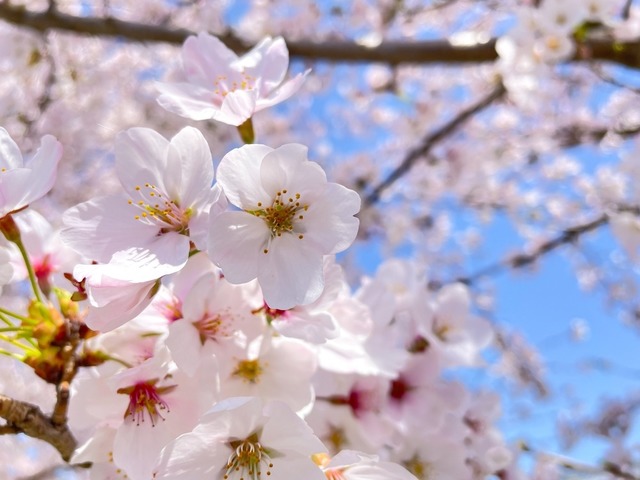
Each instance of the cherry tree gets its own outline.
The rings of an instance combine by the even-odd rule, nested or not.
[[[631,0],[355,0],[348,2],[225,1],[7,0],[0,3],[0,139],[0,321],[0,433],[2,478],[364,479],[562,479],[575,472],[588,478],[640,479],[633,415],[640,404],[636,392],[620,390],[590,414],[558,417],[556,436],[567,448],[589,436],[604,441],[596,457],[585,460],[534,440],[504,417],[519,412],[519,397],[553,405],[553,367],[545,368],[544,350],[502,319],[499,278],[534,275],[559,251],[585,297],[596,293],[609,308],[611,324],[624,323],[632,336],[640,318],[636,264],[640,245],[638,142],[640,97],[640,4]],[[558,340],[580,342],[589,326],[569,316]],[[617,369],[614,348],[607,358],[587,358],[593,368]],[[528,298],[562,305],[566,294],[560,288],[551,299]],[[508,233],[516,243],[503,248],[499,237]]]

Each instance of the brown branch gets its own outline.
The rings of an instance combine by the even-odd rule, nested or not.
[[[290,55],[297,58],[338,62],[378,62],[395,65],[402,63],[443,63],[448,64],[490,62],[496,60],[495,38],[485,43],[468,46],[453,45],[446,40],[426,41],[386,41],[375,47],[367,47],[350,40],[335,40],[318,42],[306,40],[287,40]],[[38,31],[59,30],[85,35],[116,37],[131,41],[182,44],[187,37],[195,33],[189,30],[120,20],[112,17],[100,18],[69,15],[55,10],[36,12],[6,3],[0,3],[0,18],[10,23]],[[627,42],[616,42],[609,39],[589,39],[581,44],[572,60],[579,61],[605,60],[636,68],[640,68],[640,39]],[[236,52],[243,52],[250,48],[249,44],[228,31],[218,37]]]
[[[553,460],[561,467],[568,470],[588,474],[594,474],[607,473],[613,475],[614,477],[626,480],[640,480],[639,478],[632,474],[623,471],[621,467],[614,463],[606,462],[601,466],[595,466],[581,463],[561,455],[532,449],[528,444],[523,443],[520,445],[521,451],[547,457]]]
[[[67,330],[67,342],[62,351],[62,359],[64,363],[61,380],[57,385],[57,400],[51,418],[52,423],[57,426],[66,426],[68,406],[70,395],[70,385],[77,372],[77,362],[76,351],[80,340],[79,335],[80,322],[68,319],[64,322]]]
[[[37,406],[24,402],[13,399],[4,395],[0,394],[0,417],[5,419],[8,425],[29,436],[46,441],[58,450],[64,460],[68,462],[76,446],[76,441],[66,425],[55,425]]]
[[[20,429],[19,429],[14,426],[9,424],[5,424],[0,426],[0,435],[12,434],[16,434],[20,433]]]
[[[503,95],[506,90],[501,83],[496,87],[490,93],[477,102],[466,109],[460,112],[453,118],[436,130],[424,137],[420,144],[408,152],[402,162],[382,182],[375,186],[365,198],[363,202],[363,209],[369,207],[380,199],[381,193],[409,171],[416,162],[428,155],[433,147],[440,141],[453,133],[463,124],[473,116],[486,108]]]
[[[469,285],[486,276],[500,273],[510,268],[517,269],[530,265],[546,254],[562,246],[575,242],[583,235],[593,231],[608,223],[610,219],[610,214],[605,213],[594,220],[567,228],[561,231],[559,235],[555,236],[540,244],[534,249],[509,256],[485,267],[474,273],[467,276],[457,278],[454,282],[460,282]],[[640,207],[635,205],[617,205],[612,208],[613,213],[629,212],[640,216]]]
[[[588,142],[600,142],[609,134],[613,134],[625,138],[640,134],[640,125],[616,129],[607,127],[591,129],[587,129],[579,125],[570,125],[559,128],[555,136],[559,143],[563,147],[573,147]]]
[[[516,355],[516,362],[517,376],[521,383],[526,385],[530,385],[539,399],[547,398],[549,394],[549,390],[543,381],[536,372],[535,365],[528,361],[528,355]],[[495,334],[495,345],[502,353],[513,352],[512,342],[507,333],[494,328]]]
[[[634,0],[626,0],[621,15],[622,18],[626,20],[629,18],[632,4]]]
[[[606,224],[609,220],[608,215],[604,214],[597,218],[586,223],[570,227],[564,230],[558,235],[549,239],[530,251],[521,252],[514,255],[510,255],[505,258],[487,266],[474,273],[467,276],[457,278],[455,281],[470,285],[485,276],[496,274],[511,268],[518,269],[530,265],[546,254],[560,247],[574,242],[583,235],[589,232],[593,231]]]

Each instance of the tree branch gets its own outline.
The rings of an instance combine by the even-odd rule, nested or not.
[[[627,472],[623,471],[621,467],[614,463],[606,462],[601,466],[595,466],[582,463],[561,455],[544,451],[535,450],[528,444],[523,443],[519,446],[523,452],[544,456],[550,458],[559,466],[565,469],[576,472],[586,474],[594,474],[607,473],[612,475],[616,478],[627,480],[640,480],[639,478]]]
[[[564,245],[575,242],[579,237],[600,227],[609,221],[608,215],[604,214],[599,217],[589,222],[568,228],[564,230],[558,235],[549,239],[530,251],[525,251],[514,255],[510,255],[505,258],[487,266],[470,275],[458,278],[454,281],[470,285],[485,276],[500,273],[510,268],[517,269],[524,267],[533,263],[544,255]]]
[[[67,319],[64,326],[67,330],[67,341],[62,350],[62,357],[64,364],[61,380],[57,385],[57,400],[51,418],[51,422],[57,426],[64,426],[67,422],[67,414],[70,395],[70,385],[77,372],[77,363],[76,352],[79,341],[79,333],[80,323]]]
[[[37,406],[24,402],[13,399],[4,395],[0,394],[0,417],[5,419],[9,427],[13,427],[18,431],[24,433],[29,436],[46,441],[57,449],[65,461],[69,460],[76,446],[76,441],[66,425],[55,425]]]
[[[489,106],[506,92],[504,87],[501,82],[497,87],[493,89],[490,93],[477,102],[466,109],[460,112],[453,118],[436,130],[425,136],[420,144],[408,152],[401,164],[394,169],[386,179],[373,188],[363,201],[363,209],[369,207],[380,199],[380,194],[401,177],[409,171],[418,160],[426,156],[437,143],[454,132],[471,117],[483,110]]]
[[[463,277],[459,277],[454,281],[470,285],[485,276],[500,273],[510,268],[516,269],[524,267],[533,263],[544,255],[564,245],[575,242],[583,235],[593,231],[608,223],[610,219],[610,214],[606,213],[591,221],[564,229],[560,234],[545,241],[532,250],[518,253],[514,255],[510,255],[503,259],[487,266],[472,274]],[[611,210],[616,213],[627,212],[640,216],[640,207],[635,205],[618,205]]]
[[[387,41],[375,47],[367,47],[350,40],[335,40],[318,42],[306,40],[287,40],[290,56],[303,59],[322,60],[333,62],[379,62],[394,65],[405,63],[442,63],[451,64],[489,62],[498,58],[495,49],[495,38],[485,43],[467,46],[454,45],[445,40],[427,41]],[[62,13],[54,9],[38,12],[31,11],[21,6],[13,6],[5,2],[0,4],[0,18],[10,23],[42,32],[49,30],[60,30],[85,35],[116,37],[131,41],[182,44],[186,38],[195,33],[186,29],[124,21],[111,17],[104,18],[75,16]],[[572,60],[579,61],[605,60],[635,68],[640,68],[640,39],[627,42],[616,42],[611,39],[590,39],[581,43]],[[242,53],[252,46],[230,32],[217,36],[234,51]]]

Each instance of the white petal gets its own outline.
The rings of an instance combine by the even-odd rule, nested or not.
[[[193,120],[206,120],[214,118],[218,111],[222,102],[222,97],[217,97],[209,90],[200,86],[184,82],[186,83],[157,83],[156,87],[160,93],[160,95],[157,100],[158,104],[169,111]]]
[[[67,210],[63,216],[64,227],[61,232],[61,239],[65,244],[91,259],[103,263],[107,263],[115,252],[136,246],[142,246],[150,243],[157,235],[158,229],[133,219],[138,211],[128,204],[124,196],[120,195],[104,196],[80,204]]]
[[[182,208],[190,207],[197,199],[210,197],[214,174],[212,158],[208,143],[200,131],[192,127],[185,127],[171,139],[168,163],[172,170],[178,170],[173,178],[165,174],[165,184],[167,188],[167,194],[171,195],[173,199],[180,199]]]
[[[258,275],[258,280],[263,291],[266,303],[272,308],[287,310],[297,305],[304,305],[312,302],[318,298],[322,292],[324,284],[323,277],[323,257],[305,238],[299,239],[296,235],[284,234],[280,237],[276,237],[271,244],[268,253],[260,257],[260,265]]]
[[[359,225],[359,220],[354,216],[360,209],[360,198],[357,193],[338,184],[328,183],[322,197],[310,204],[304,220],[305,230],[305,238],[314,243],[317,249],[324,254],[335,254],[349,247],[355,239]]]
[[[183,67],[187,78],[195,83],[214,82],[217,75],[225,74],[229,68],[229,66],[238,59],[237,55],[216,37],[205,32],[201,32],[197,37],[191,36],[186,40],[182,48],[182,57]]]
[[[228,93],[224,98],[220,111],[215,114],[213,119],[230,125],[239,126],[252,116],[255,110],[256,102],[256,95],[254,91],[237,90]]]
[[[115,153],[116,157],[115,164],[117,175],[126,192],[136,201],[138,196],[135,186],[143,186],[147,183],[157,186],[161,192],[167,192],[163,182],[167,166],[169,141],[152,129],[136,127],[119,133],[116,138]]]
[[[8,170],[23,167],[23,157],[17,145],[5,129],[0,126],[0,168],[5,168]]]
[[[259,97],[255,110],[257,112],[281,102],[287,99],[297,92],[301,87],[310,71],[309,69],[302,74],[300,74],[284,83],[279,87],[274,90],[266,97]]]
[[[211,259],[221,267],[226,279],[231,283],[238,284],[250,281],[258,276],[258,259],[265,255],[263,251],[266,246],[270,234],[266,225],[263,220],[245,212],[224,212],[212,220],[209,241],[209,252]]]
[[[31,184],[29,185],[28,192],[25,196],[24,203],[28,204],[40,198],[50,191],[56,181],[57,167],[63,152],[62,144],[50,135],[45,135],[41,141],[41,145],[34,156],[25,166],[32,169],[34,173]]]
[[[300,418],[283,402],[274,401],[267,404],[265,408],[265,413],[269,416],[269,420],[264,426],[261,437],[261,443],[275,450],[294,452],[309,456],[316,453],[326,452],[328,450],[322,443],[313,433],[310,427]]]
[[[165,342],[171,353],[171,355],[177,366],[188,375],[192,376],[196,373],[200,360],[201,345],[198,331],[192,323],[185,319],[181,319],[172,323],[169,327],[169,335]]]
[[[260,174],[260,165],[266,155],[274,150],[266,145],[254,144],[256,145],[247,145],[233,150],[223,157],[218,167],[217,176],[217,182],[222,188],[229,201],[236,206],[246,210],[258,209],[257,202],[271,202],[272,198],[263,190]]]

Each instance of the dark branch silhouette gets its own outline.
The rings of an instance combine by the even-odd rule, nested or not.
[[[417,161],[426,157],[436,144],[453,133],[463,124],[473,116],[488,107],[495,101],[504,95],[506,91],[501,83],[490,92],[490,93],[474,104],[459,113],[439,128],[434,131],[427,134],[419,144],[408,152],[402,162],[380,183],[372,188],[371,192],[366,196],[363,202],[363,208],[367,208],[378,201],[382,192],[392,185],[396,181],[408,172]]]
[[[459,277],[455,281],[470,285],[476,282],[483,277],[497,274],[510,269],[518,269],[532,264],[537,260],[546,254],[562,246],[575,242],[582,236],[587,233],[591,232],[608,223],[609,219],[608,215],[604,214],[597,218],[588,222],[567,228],[561,231],[558,235],[547,240],[541,243],[535,248],[512,255],[510,255],[475,272],[467,276]]]
[[[582,236],[595,230],[609,223],[610,218],[610,214],[605,213],[590,221],[566,228],[557,235],[539,244],[534,248],[515,254],[509,255],[504,258],[481,269],[467,276],[458,277],[455,281],[470,285],[476,282],[483,277],[498,274],[510,269],[518,269],[532,264],[546,254],[562,246],[574,243]],[[640,213],[640,207],[631,205],[619,205],[612,208],[612,212],[629,212],[639,216]]]
[[[484,43],[472,45],[455,45],[446,40],[424,41],[386,41],[375,47],[369,47],[350,40],[329,40],[325,41],[287,40],[289,52],[292,57],[310,60],[323,60],[333,62],[379,62],[394,65],[404,63],[426,64],[433,63],[455,64],[489,62],[496,59],[495,38]],[[38,12],[31,11],[23,7],[0,2],[0,18],[12,24],[29,28],[41,32],[56,30],[72,32],[83,35],[114,37],[136,42],[161,42],[180,45],[193,32],[185,29],[125,21],[112,17],[84,17],[65,14],[54,9]],[[611,39],[587,39],[581,43],[572,60],[581,61],[604,60],[635,68],[640,68],[640,39],[624,42],[618,42]],[[252,46],[229,31],[217,36],[233,50],[240,53],[247,50]]]

